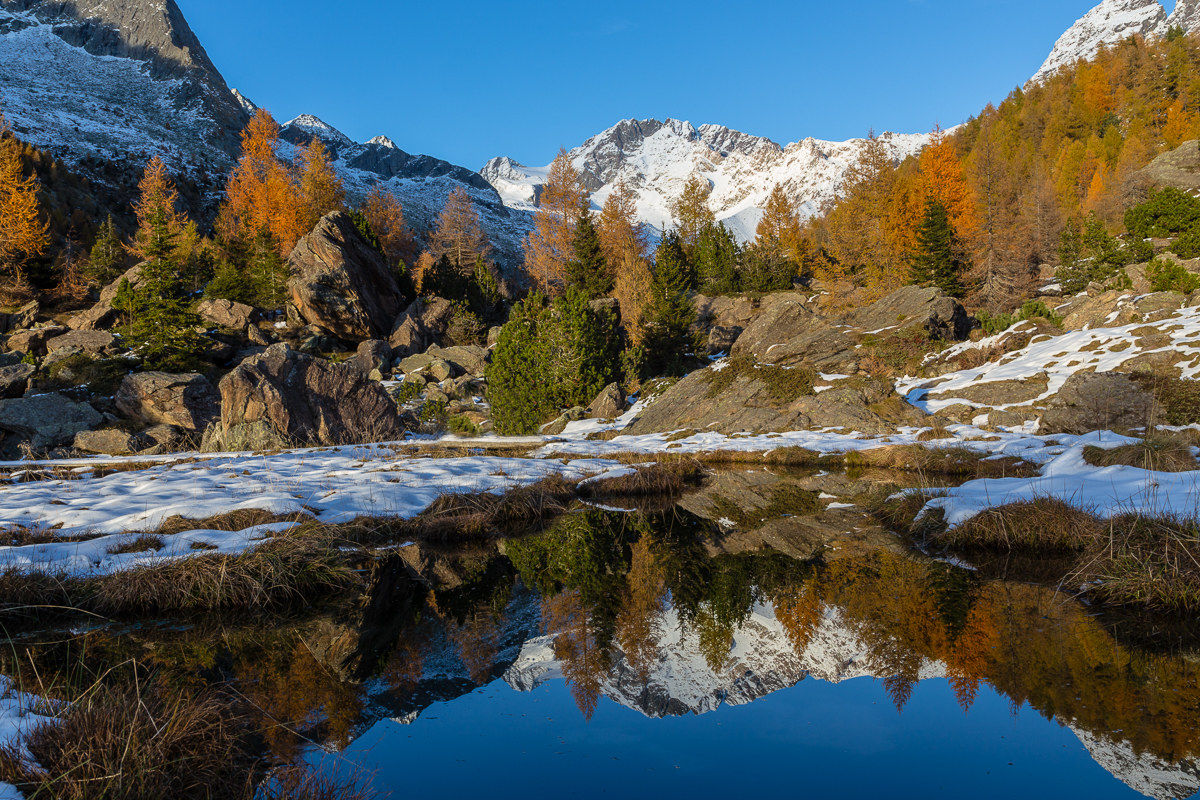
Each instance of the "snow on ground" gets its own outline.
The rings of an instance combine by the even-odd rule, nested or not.
[[[983,408],[990,406],[957,398],[956,393],[991,382],[1048,378],[1046,390],[1037,398],[1016,405],[1040,402],[1055,395],[1072,375],[1081,372],[1110,372],[1134,358],[1142,358],[1155,353],[1174,354],[1185,378],[1200,378],[1200,307],[1189,307],[1154,325],[1139,323],[1066,332],[1062,335],[1034,341],[1025,347],[979,367],[950,373],[934,378],[903,378],[897,384],[897,391],[916,407],[933,414],[952,405],[963,404]],[[965,342],[938,355],[945,360],[970,349],[986,348],[999,341],[1001,334],[978,342]],[[991,408],[1007,408],[1012,406],[1000,405]]]
[[[34,710],[43,705],[39,698],[20,692],[15,689],[11,678],[0,675],[0,748],[16,747],[23,758],[33,760],[25,747],[24,739],[32,728],[46,722],[52,722],[53,718],[37,714]],[[16,787],[0,781],[0,800],[20,800],[23,796]]]
[[[961,524],[987,509],[1014,503],[1053,497],[1105,518],[1131,513],[1195,518],[1200,515],[1200,471],[1174,473],[1150,471],[1127,466],[1095,467],[1087,464],[1083,455],[1089,437],[1081,438],[1043,466],[1040,476],[1029,478],[978,479],[946,491],[945,496],[932,499],[925,507],[923,514],[936,509],[944,510],[946,522],[952,526]],[[1103,445],[1112,446],[1117,439],[1108,439]]]
[[[412,518],[445,493],[500,492],[558,474],[574,481],[627,469],[616,462],[591,459],[574,461],[476,456],[456,458],[407,458],[386,447],[371,446],[303,450],[270,455],[230,454],[162,464],[145,469],[80,480],[50,480],[16,484],[0,489],[0,522],[37,529],[57,529],[62,536],[99,535],[107,537],[88,542],[0,547],[0,567],[69,569],[76,573],[91,569],[94,575],[184,555],[195,541],[217,547],[220,552],[241,552],[278,531],[260,527],[232,533],[199,530],[164,538],[168,544],[161,553],[114,556],[107,551],[130,540],[129,532],[153,531],[174,515],[199,520],[238,510],[259,509],[278,514],[309,512],[322,522],[336,525],[363,516]]]

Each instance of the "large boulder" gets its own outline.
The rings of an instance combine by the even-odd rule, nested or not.
[[[33,327],[40,311],[40,301],[32,300],[11,313],[0,313],[0,332],[5,332]]]
[[[1163,410],[1153,395],[1124,373],[1077,373],[1070,377],[1051,400],[1042,416],[1039,432],[1047,434],[1082,434],[1098,430],[1110,430],[1121,432],[1148,427],[1163,418]]]
[[[389,342],[394,349],[397,359],[424,352],[440,341],[444,335],[454,312],[454,305],[448,300],[437,297],[419,299],[412,303],[395,322],[389,337]]]
[[[757,312],[754,301],[745,295],[707,297],[703,295],[697,295],[695,300],[698,317],[702,325],[709,327],[744,328],[751,322]]]
[[[214,388],[207,378],[197,373],[176,374],[161,372],[146,372],[129,375],[122,381],[115,398],[116,407],[125,415],[152,425],[170,425],[190,432],[202,432],[219,414],[219,398]]]
[[[122,456],[135,453],[150,446],[153,442],[147,437],[134,434],[128,431],[117,429],[107,429],[95,431],[82,431],[75,435],[73,445],[75,449],[87,453]]]
[[[224,299],[205,299],[196,304],[195,313],[203,320],[213,325],[223,328],[236,331],[246,331],[254,319],[255,309],[251,306],[241,303]]]
[[[388,336],[405,303],[394,274],[378,251],[367,242],[346,212],[337,211],[325,216],[313,231],[299,241],[289,257],[290,278],[288,288],[292,302],[301,317],[310,324],[319,326],[348,341],[375,339]]]
[[[77,403],[57,393],[48,393],[7,400],[0,400],[0,429],[15,434],[37,451],[71,444],[79,432],[96,428],[103,422],[104,417],[87,403]]]
[[[484,377],[489,361],[489,353],[484,347],[471,345],[444,347],[432,346],[426,353],[427,356],[447,362],[461,372],[476,377]]]
[[[9,351],[37,357],[43,356],[48,352],[47,343],[67,332],[66,328],[59,326],[52,325],[35,328],[19,330],[12,332],[5,341],[5,346]]]
[[[683,430],[712,431],[727,434],[781,432],[838,427],[847,432],[878,434],[892,432],[899,426],[923,427],[929,424],[925,413],[908,404],[896,394],[890,382],[872,379],[841,380],[820,391],[795,379],[794,370],[763,368],[734,363],[717,370],[709,368],[692,373],[677,383],[640,413],[624,432],[635,435]]]
[[[856,342],[836,326],[808,308],[801,294],[774,295],[774,301],[768,305],[740,335],[731,350],[732,358],[748,358],[758,363],[789,367],[805,365],[815,367],[825,372],[854,373],[858,371]]]
[[[370,380],[357,364],[332,362],[295,351],[286,344],[277,344],[240,364],[220,382],[221,418],[205,437],[205,449],[263,449],[296,445],[329,445],[396,440],[404,433],[397,406],[380,383]]]
[[[932,340],[961,341],[969,336],[973,323],[962,304],[933,287],[906,286],[869,305],[848,315],[847,322],[867,333],[876,333],[919,326],[923,328]]]
[[[74,330],[52,338],[45,342],[45,352],[50,353],[66,349],[75,350],[97,356],[108,354],[113,351],[117,342],[116,338],[111,332],[94,330]]]
[[[72,330],[94,330],[111,326],[116,321],[118,314],[112,304],[123,282],[128,281],[132,287],[137,287],[141,280],[141,265],[129,269],[120,277],[102,289],[97,304],[90,309],[77,314],[66,323]]]
[[[359,344],[356,354],[350,361],[354,363],[365,373],[378,379],[382,379],[382,375],[392,367],[392,349],[386,341],[380,340],[368,340]]]
[[[598,419],[614,419],[620,416],[625,411],[626,397],[619,384],[613,383],[604,388],[586,409],[587,418]]]
[[[1193,192],[1200,188],[1200,143],[1193,140],[1184,143],[1175,149],[1159,155],[1148,165],[1133,175],[1135,184],[1177,188]]]

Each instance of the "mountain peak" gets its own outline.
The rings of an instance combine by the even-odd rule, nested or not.
[[[282,126],[285,132],[298,132],[310,138],[319,138],[328,143],[341,146],[350,145],[354,143],[350,138],[335,128],[314,115],[308,114],[301,114]]]
[[[1176,0],[1176,5],[1169,17],[1167,23],[1168,27],[1178,26],[1189,32],[1193,32],[1200,28],[1200,0]]]
[[[1046,61],[1030,80],[1030,84],[1039,83],[1062,68],[1093,57],[1104,47],[1114,45],[1136,35],[1152,39],[1162,37],[1168,29],[1168,15],[1159,0],[1104,0],[1080,19],[1059,38]],[[1189,9],[1197,0],[1179,0],[1179,6]],[[1199,19],[1191,19],[1186,28],[1196,23]],[[1192,18],[1200,16],[1193,12]]]

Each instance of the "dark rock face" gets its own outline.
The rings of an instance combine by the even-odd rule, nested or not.
[[[294,351],[287,344],[277,344],[240,364],[221,381],[221,422],[206,435],[205,449],[235,449],[254,444],[260,447],[312,444],[329,445],[396,440],[405,432],[396,406],[381,384],[370,380],[356,364],[339,364]]]
[[[961,341],[969,336],[973,323],[963,306],[956,300],[947,296],[935,288],[907,286],[850,315],[848,322],[866,332],[876,332],[889,329],[921,325],[931,338],[949,341]]]
[[[87,404],[74,402],[59,394],[49,393],[16,399],[0,401],[0,428],[16,435],[24,440],[36,451],[71,444],[79,432],[96,428],[103,422],[103,416]]]
[[[740,335],[731,350],[731,356],[748,358],[758,363],[789,367],[807,365],[825,372],[852,374],[858,371],[858,356],[853,339],[830,322],[812,312],[805,304],[803,295],[791,293],[780,293],[766,298],[761,312]]]
[[[293,303],[302,318],[346,340],[359,341],[387,337],[406,303],[392,272],[377,251],[368,244],[345,212],[333,212],[325,217],[312,232],[300,240],[289,258],[291,277],[287,286]]]
[[[0,399],[8,399],[19,398],[29,389],[30,382],[36,371],[32,365],[21,363],[0,367]]]
[[[1064,433],[1077,435],[1099,430],[1127,431],[1146,427],[1163,418],[1163,410],[1153,395],[1143,389],[1127,375],[1119,373],[1077,373],[1069,378],[1050,403],[1042,417],[1039,432],[1046,434]]]
[[[175,374],[160,372],[146,372],[127,376],[121,383],[114,402],[123,414],[150,424],[164,424],[192,432],[203,432],[219,413],[219,399],[215,390],[206,377],[195,373]]]
[[[444,335],[453,314],[454,308],[451,302],[442,298],[433,297],[419,299],[412,303],[396,321],[389,337],[389,342],[394,349],[397,358],[404,358],[411,355],[423,353],[430,347],[438,343]]]

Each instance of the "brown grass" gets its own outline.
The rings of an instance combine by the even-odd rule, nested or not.
[[[166,798],[250,798],[253,761],[245,745],[246,723],[227,701],[212,692],[199,694],[153,688],[95,686],[67,706],[57,723],[40,725],[29,733],[26,744],[37,765],[25,763],[10,749],[0,763],[0,778],[23,789],[28,797],[50,797],[67,800]]]
[[[164,545],[163,539],[156,535],[142,534],[123,543],[115,547],[109,549],[109,553],[114,555],[140,553],[161,550]]]
[[[515,488],[502,495],[484,492],[471,494],[450,494],[441,496],[425,511],[413,520],[400,524],[413,536],[422,538],[445,539],[456,535],[477,536],[492,533],[507,526],[529,523],[550,518],[565,512],[568,504],[576,495],[576,483],[556,474],[533,484]]]
[[[246,553],[237,555],[206,555],[145,567],[85,581],[81,591],[83,607],[105,614],[131,614],[216,611],[238,609],[283,609],[307,602],[316,597],[353,588],[360,580],[335,538],[319,532],[275,538]]]
[[[1112,449],[1105,449],[1093,446],[1086,447],[1083,455],[1086,462],[1092,466],[1105,467],[1121,465],[1156,471],[1171,472],[1182,472],[1200,470],[1200,465],[1187,441],[1181,437],[1156,435],[1151,435],[1139,442]]]
[[[304,768],[290,767],[275,772],[258,790],[254,800],[367,800],[379,796],[374,791],[370,790],[364,781],[358,780],[347,782],[341,782],[328,776]]]
[[[579,488],[580,494],[590,497],[607,496],[670,495],[680,493],[688,487],[699,484],[706,473],[702,464],[693,458],[679,461],[654,463],[628,475],[585,482]]]
[[[1137,605],[1190,616],[1200,610],[1200,526],[1195,520],[1127,515],[1112,520],[1090,544],[1071,576],[1072,581],[1088,585],[1089,594],[1104,602],[1122,605]]]
[[[1061,501],[1049,498],[1011,504],[983,512],[962,525],[934,534],[930,538],[934,543],[956,549],[1017,550],[1060,553],[1066,551],[1079,551],[1095,540],[1101,533],[1103,523],[1090,514]]]
[[[154,533],[161,536],[169,536],[189,531],[206,530],[229,532],[243,531],[249,528],[272,523],[303,523],[313,521],[313,515],[305,513],[279,514],[259,509],[242,509],[211,517],[194,519],[178,516],[167,519]]]

